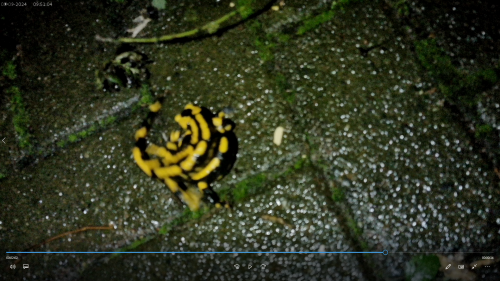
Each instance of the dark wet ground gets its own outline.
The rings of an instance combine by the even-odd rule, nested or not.
[[[489,252],[498,259],[500,219],[498,164],[498,81],[487,87],[463,87],[477,91],[472,106],[442,93],[484,69],[498,73],[499,25],[493,15],[499,8],[491,3],[433,5],[425,1],[362,1],[350,4],[325,23],[300,36],[295,33],[308,19],[329,10],[330,1],[288,1],[276,11],[271,9],[219,35],[186,42],[137,46],[138,50],[152,58],[150,84],[154,94],[169,94],[151,137],[160,143],[162,132],[176,128],[173,118],[189,101],[217,110],[231,106],[240,145],[237,164],[231,173],[214,187],[234,201],[233,211],[208,209],[201,216],[184,211],[163,184],[151,180],[139,170],[132,159],[133,135],[145,114],[142,110],[125,110],[113,124],[86,138],[59,148],[55,143],[105,117],[113,116],[139,99],[139,88],[110,93],[96,90],[94,71],[115,56],[116,45],[96,42],[93,36],[123,36],[147,1],[122,4],[107,2],[95,4],[57,3],[60,7],[42,12],[32,8],[24,23],[3,32],[23,48],[19,76],[13,83],[20,86],[30,118],[34,145],[45,157],[28,156],[17,149],[8,96],[2,99],[2,133],[8,144],[0,147],[4,177],[0,182],[0,238],[2,251],[24,251],[56,235],[88,226],[115,226],[113,230],[91,230],[55,240],[32,250],[47,251],[322,251],[386,251],[390,254],[160,254],[24,255],[16,270],[9,269],[7,260],[0,276],[30,280],[146,280],[405,280],[494,280],[500,270],[497,264],[472,270],[469,264],[483,257],[479,254],[442,254],[467,266],[463,271],[446,272],[439,262],[414,267],[414,260],[428,252]],[[142,37],[180,32],[199,26],[231,11],[228,1],[167,3],[167,10],[141,33]],[[414,46],[435,41],[441,52],[428,67],[420,59],[427,54]],[[446,80],[432,66],[448,60],[458,80]],[[273,132],[278,125],[286,128],[282,146],[273,145]],[[492,126],[492,134],[476,134],[480,125]],[[18,269],[22,263],[30,263],[30,270]],[[267,216],[282,219],[285,223],[269,220]],[[266,1],[257,1],[256,7],[264,6]]]

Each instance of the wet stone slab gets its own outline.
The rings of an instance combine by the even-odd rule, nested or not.
[[[296,110],[310,127],[307,132],[313,152],[312,159],[330,180],[334,190],[350,208],[345,215],[354,217],[356,228],[362,231],[361,239],[367,242],[367,249],[394,252],[418,252],[422,249],[445,251],[485,251],[495,244],[500,230],[490,212],[500,203],[492,189],[492,171],[487,171],[478,156],[474,154],[466,136],[450,119],[433,93],[435,86],[422,80],[418,75],[418,68],[413,62],[410,46],[392,32],[389,22],[378,8],[368,5],[352,9],[307,35],[277,57],[294,59],[282,59],[279,64],[296,94]],[[378,267],[387,269],[383,276],[402,276],[406,258],[402,254],[378,258]],[[372,50],[364,57],[359,48],[380,42],[381,46]]]
[[[314,171],[306,169],[285,178],[279,178],[265,184],[266,192],[251,198],[244,203],[236,206],[233,211],[223,210],[211,214],[184,226],[172,229],[167,235],[158,237],[139,247],[137,251],[206,251],[213,252],[230,251],[234,252],[245,251],[277,251],[281,252],[298,251],[308,252],[325,251],[348,251],[350,247],[338,225],[337,220],[326,212],[326,203],[316,191]],[[84,280],[91,280],[97,276],[110,276],[130,277],[134,280],[139,280],[151,273],[158,278],[182,280],[202,279],[207,280],[259,280],[263,278],[271,280],[289,280],[299,276],[308,280],[365,280],[359,271],[351,270],[359,265],[353,255],[323,254],[202,254],[197,254],[153,255],[122,255],[102,265],[90,268],[86,271]],[[266,215],[282,219],[286,225],[262,218]],[[235,269],[234,264],[240,264],[240,270]],[[266,265],[265,269],[261,268],[262,263]],[[247,265],[253,265],[250,270]]]
[[[2,195],[1,207],[16,215],[2,219],[1,235],[7,249],[24,250],[58,234],[88,226],[106,226],[112,223],[117,229],[110,231],[89,231],[53,241],[36,249],[48,251],[112,251],[154,234],[160,228],[180,215],[184,207],[178,205],[164,185],[151,180],[137,168],[131,156],[134,130],[138,129],[144,112],[136,112],[112,126],[110,130],[90,136],[81,142],[72,144],[36,165],[27,168],[3,182],[9,187]],[[187,103],[193,102],[216,111],[228,107],[232,107],[232,118],[237,124],[236,132],[240,143],[240,151],[236,168],[221,184],[216,184],[216,190],[229,187],[251,176],[265,172],[270,175],[280,174],[294,164],[300,157],[303,146],[300,142],[301,137],[292,131],[285,134],[283,144],[278,147],[272,144],[273,131],[278,126],[291,128],[284,103],[269,103],[269,97],[275,86],[260,69],[259,60],[249,51],[252,43],[234,31],[233,37],[224,37],[189,43],[179,46],[159,47],[157,61],[152,67],[152,87],[156,94],[163,94],[168,90],[167,98],[160,116],[153,127],[151,139],[156,143],[164,143],[161,134],[178,128],[173,119]],[[53,255],[53,256],[26,256],[24,262],[44,265],[33,269],[29,277],[51,276],[58,271],[60,279],[72,279],[76,276],[61,270],[61,265],[76,273],[100,257]],[[196,67],[183,67],[188,62]],[[246,40],[246,46],[238,48]],[[177,53],[182,51],[187,55],[183,56]]]
[[[151,87],[156,95],[169,93],[151,134],[154,143],[164,143],[161,135],[177,127],[172,118],[190,101],[215,111],[227,108],[237,124],[236,132],[240,145],[237,164],[228,177],[214,186],[217,191],[238,189],[239,184],[258,176],[264,183],[255,192],[235,201],[234,210],[211,210],[202,217],[174,227],[165,235],[158,233],[162,227],[183,215],[184,206],[180,206],[163,184],[151,180],[136,167],[131,156],[133,135],[145,112],[135,112],[113,125],[109,130],[93,135],[2,181],[0,208],[12,215],[2,217],[0,234],[2,249],[23,250],[64,232],[87,226],[117,226],[114,230],[85,232],[53,241],[36,249],[56,251],[111,251],[143,243],[132,250],[141,251],[351,251],[355,240],[367,251],[418,251],[425,249],[446,251],[487,250],[498,243],[498,199],[493,192],[491,174],[472,151],[466,137],[443,110],[442,101],[435,94],[435,85],[421,78],[409,43],[396,35],[384,13],[374,2],[351,6],[317,29],[274,47],[274,60],[264,62],[255,43],[256,36],[249,23],[222,35],[182,44],[160,44],[143,47],[146,53],[155,55],[151,70]],[[25,278],[40,279],[56,276],[58,280],[91,279],[102,280],[117,276],[123,279],[142,280],[147,276],[156,279],[262,280],[289,280],[302,277],[306,280],[368,280],[359,268],[370,267],[377,270],[377,277],[401,277],[409,257],[403,255],[375,256],[287,254],[189,255],[123,255],[116,257],[98,255],[36,255],[25,257],[23,263],[37,264]],[[308,13],[303,4],[290,1],[280,14],[271,11],[260,16],[266,33],[293,31],[299,18]],[[111,104],[131,98],[122,93],[101,98],[97,107],[81,107],[75,118],[85,122],[83,115],[96,116]],[[53,98],[52,115],[67,114],[61,109],[90,104],[92,98],[82,98],[73,103],[59,95]],[[282,146],[271,144],[276,126],[286,128]],[[331,199],[320,192],[325,185],[331,189]],[[169,18],[181,23],[173,26],[183,32],[182,23],[175,15]],[[312,159],[312,165],[302,168],[301,159]],[[43,137],[52,137],[53,132],[44,127]],[[61,127],[74,126],[69,120],[61,120]],[[320,1],[313,7],[325,7]],[[241,267],[238,272],[234,267],[237,262]]]
[[[103,63],[114,58],[114,48],[106,47],[95,40],[95,35],[114,32],[118,24],[116,15],[112,13],[106,17],[98,16],[112,7],[122,13],[124,17],[132,17],[136,12],[134,6],[127,8],[109,2],[105,3],[92,3],[93,8],[89,10],[89,4],[81,3],[75,3],[65,6],[52,7],[50,15],[41,10],[30,6],[25,14],[19,16],[23,21],[10,27],[8,35],[13,37],[12,41],[17,44],[20,51],[19,64],[19,70],[22,74],[18,80],[22,85],[23,97],[31,117],[31,125],[30,129],[40,142],[57,136],[61,131],[70,130],[76,125],[95,121],[96,115],[109,108],[116,102],[124,101],[130,97],[130,93],[111,93],[97,90],[95,83],[95,70],[103,67]],[[120,25],[126,24],[120,20]]]
[[[131,158],[131,150],[133,143],[133,127],[141,120],[131,119],[105,132],[86,139],[79,143],[71,145],[66,149],[32,167],[23,170],[17,176],[6,179],[1,202],[1,208],[14,215],[2,218],[2,228],[0,232],[5,249],[23,251],[61,233],[91,226],[107,226],[112,223],[116,228],[112,230],[102,231],[90,231],[61,238],[34,249],[41,251],[112,251],[140,238],[156,232],[161,225],[174,219],[182,210],[165,186],[142,175]],[[67,267],[76,271],[95,258],[91,256],[78,256],[77,260],[60,255],[50,256],[34,255],[26,257],[22,262],[45,265],[33,268],[32,276],[50,276],[60,269],[59,261]]]

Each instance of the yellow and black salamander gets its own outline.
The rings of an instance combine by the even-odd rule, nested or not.
[[[225,114],[221,112],[214,114],[207,108],[189,104],[183,110],[175,119],[182,129],[172,132],[165,147],[156,145],[148,142],[147,137],[154,120],[162,106],[162,99],[149,106],[150,111],[139,130],[135,133],[135,146],[133,150],[133,156],[138,166],[150,177],[157,178],[166,184],[171,191],[193,211],[199,209],[201,201],[204,197],[219,208],[223,205],[218,196],[211,187],[211,183],[222,178],[229,173],[235,163],[238,150],[238,141],[234,132],[235,124],[232,120],[225,118]]]

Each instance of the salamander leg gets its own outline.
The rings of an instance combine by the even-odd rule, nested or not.
[[[210,202],[210,203],[214,204],[217,208],[222,208],[222,206],[224,206],[229,209],[230,209],[230,205],[226,202],[220,201],[220,198],[216,192],[212,190],[211,186],[209,185],[205,182],[201,181],[202,182],[198,182],[198,187],[199,189]]]
[[[183,182],[178,182],[170,178],[166,178],[164,181],[168,188],[183,202],[189,207],[191,211],[196,211],[200,208],[200,204],[202,197],[202,193],[195,189],[186,187]]]

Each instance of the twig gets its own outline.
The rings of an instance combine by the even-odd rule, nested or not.
[[[26,252],[31,251],[36,248],[40,247],[50,242],[55,240],[69,235],[87,231],[90,230],[110,230],[114,229],[115,225],[111,224],[108,226],[90,226],[81,228],[73,231],[69,231],[50,238],[38,244],[31,247],[23,251]],[[15,264],[19,263],[22,259],[18,259],[13,263]],[[21,256],[23,255],[25,254],[21,254]]]
[[[81,228],[73,231],[69,231],[58,235],[48,239],[38,244],[33,246],[26,250],[26,251],[30,251],[43,245],[55,240],[69,235],[87,231],[90,230],[110,230],[114,229],[114,225],[110,224],[109,226],[90,226]]]
[[[166,35],[160,37],[144,38],[136,38],[124,37],[116,39],[103,37],[98,35],[95,37],[97,41],[105,42],[120,43],[154,43],[170,41],[172,40],[186,38],[201,37],[207,35],[211,35],[217,32],[222,29],[221,24],[227,21],[233,17],[239,14],[241,15],[249,7],[243,6],[236,10],[229,13],[219,18],[204,25],[204,26],[187,31],[179,33]],[[262,11],[263,10],[259,10],[249,15],[244,17],[243,20],[250,18]],[[271,0],[271,2],[265,6],[267,9],[268,5],[276,0]]]
[[[216,32],[220,29],[220,25],[234,16],[238,14],[238,11],[233,11],[214,21],[208,23],[200,28],[196,28],[191,30],[180,33],[165,35],[160,37],[144,38],[138,38],[124,37],[116,39],[111,38],[107,38],[96,35],[96,40],[103,42],[124,43],[153,43],[169,41],[176,39],[187,38],[208,33],[208,34],[212,34]]]

